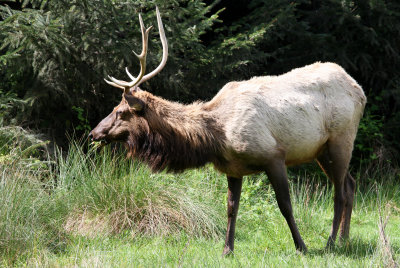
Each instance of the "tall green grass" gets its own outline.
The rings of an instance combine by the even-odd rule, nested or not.
[[[57,191],[63,191],[71,205],[72,210],[67,222],[67,229],[76,231],[95,230],[100,234],[99,229],[105,234],[113,234],[128,230],[131,234],[162,235],[183,231],[195,236],[218,237],[221,233],[221,218],[220,211],[222,207],[220,200],[218,183],[213,176],[204,176],[204,173],[188,172],[179,175],[161,174],[152,174],[147,167],[125,158],[124,154],[113,152],[108,148],[104,148],[102,152],[98,153],[92,150],[84,154],[81,146],[75,144],[70,149],[66,158],[59,158],[58,182]]]
[[[50,195],[49,189],[53,187],[53,180],[49,179],[50,171],[50,162],[37,158],[43,154],[45,143],[36,136],[18,127],[1,127],[0,132],[0,252],[1,259],[0,264],[8,264],[12,263],[21,256],[29,257],[42,250],[56,250],[66,241],[61,227],[66,209],[60,199]]]
[[[90,237],[108,237],[119,234],[129,234],[132,238],[138,235],[152,236],[157,235],[165,236],[182,232],[194,237],[218,238],[223,234],[224,216],[221,212],[224,208],[220,193],[221,183],[211,171],[204,170],[203,172],[191,171],[176,175],[163,174],[153,174],[144,166],[131,160],[126,159],[123,153],[106,148],[99,152],[93,149],[88,149],[81,145],[73,142],[67,153],[59,151],[54,156],[54,161],[43,160],[24,153],[31,147],[40,146],[41,142],[37,141],[26,145],[20,141],[12,150],[4,149],[3,160],[0,166],[0,241],[0,254],[3,264],[25,261],[41,252],[62,252],[71,235],[82,235]],[[12,142],[6,139],[5,146]]]
[[[332,185],[320,172],[290,172],[290,189],[296,222],[309,249],[308,255],[296,255],[289,229],[277,206],[274,193],[265,175],[247,177],[244,182],[236,232],[235,256],[221,259],[226,223],[226,178],[209,167],[188,171],[181,174],[153,174],[142,164],[126,158],[120,150],[108,148],[98,151],[72,141],[68,152],[57,151],[51,158],[46,156],[42,140],[25,138],[23,131],[17,140],[6,132],[0,133],[0,266],[81,266],[86,267],[143,266],[260,266],[264,267],[299,266],[383,266],[395,263],[400,257],[400,199],[399,174],[395,171],[369,173],[368,177],[358,174],[356,179],[360,185],[357,190],[352,221],[350,240],[340,243],[331,251],[325,251],[324,247],[329,234],[333,215]],[[384,231],[387,242],[379,234],[379,229]]]

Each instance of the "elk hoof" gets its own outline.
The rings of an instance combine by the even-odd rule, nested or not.
[[[229,249],[231,248],[225,247],[222,254],[222,257],[231,256],[233,256],[234,252],[233,254],[233,250]]]
[[[348,243],[349,239],[349,235],[348,233],[346,234],[341,234],[339,237],[339,242],[342,243]]]
[[[330,251],[334,249],[334,240],[330,237],[329,236],[326,247],[325,248],[326,251]]]
[[[305,244],[303,243],[304,244],[300,245],[296,248],[297,252],[304,254],[306,254],[308,250]]]

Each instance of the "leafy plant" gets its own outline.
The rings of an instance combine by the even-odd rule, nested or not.
[[[81,131],[89,132],[91,129],[91,127],[87,118],[87,114],[85,117],[84,115],[84,109],[80,107],[72,106],[72,108],[77,114],[77,118],[78,116],[79,123],[75,128],[76,130]]]

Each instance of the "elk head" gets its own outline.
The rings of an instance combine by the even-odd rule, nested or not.
[[[158,8],[156,8],[157,19],[160,37],[163,49],[163,56],[161,62],[158,67],[149,74],[145,75],[146,67],[146,59],[148,44],[148,36],[152,26],[146,29],[144,26],[140,13],[139,18],[142,35],[142,51],[140,55],[133,52],[138,58],[140,63],[140,73],[136,78],[132,75],[130,73],[127,68],[125,69],[127,74],[131,80],[130,82],[122,81],[110,76],[108,78],[112,81],[104,80],[109,84],[123,90],[122,100],[119,105],[90,132],[89,137],[94,141],[102,141],[103,143],[107,143],[115,141],[126,141],[132,132],[143,132],[147,126],[142,117],[145,106],[145,101],[140,98],[140,90],[138,86],[156,75],[162,70],[166,63],[168,55],[168,47],[163,26]]]

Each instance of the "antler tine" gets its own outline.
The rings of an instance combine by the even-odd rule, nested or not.
[[[113,82],[109,81],[105,79],[104,80],[105,82],[112,86],[123,89],[125,92],[125,87],[119,85]]]
[[[167,61],[168,55],[168,45],[163,25],[158,7],[156,5],[157,24],[158,22],[159,33],[162,45],[163,51],[163,56],[161,62],[157,68],[150,73],[144,76],[137,85],[137,86],[142,83],[150,79],[160,72],[164,67]]]
[[[125,70],[127,74],[130,78],[131,80],[135,80],[136,78],[131,74],[130,74],[128,69],[126,66]]]
[[[123,89],[125,93],[130,93],[129,89],[139,83],[142,78],[144,75],[146,67],[146,58],[148,46],[148,37],[149,33],[152,28],[152,26],[146,29],[143,22],[141,15],[139,13],[139,19],[142,35],[142,51],[140,55],[137,55],[134,51],[133,53],[138,57],[140,64],[140,72],[137,78],[133,77],[129,72],[127,68],[126,67],[126,71],[128,75],[132,80],[131,82],[128,82],[116,79],[113,77],[109,76],[109,77],[111,81],[105,80],[107,83],[115,87],[117,87]]]
[[[119,80],[111,76],[108,76],[109,79],[114,83],[124,87],[127,86],[128,86],[129,83],[125,81]]]

